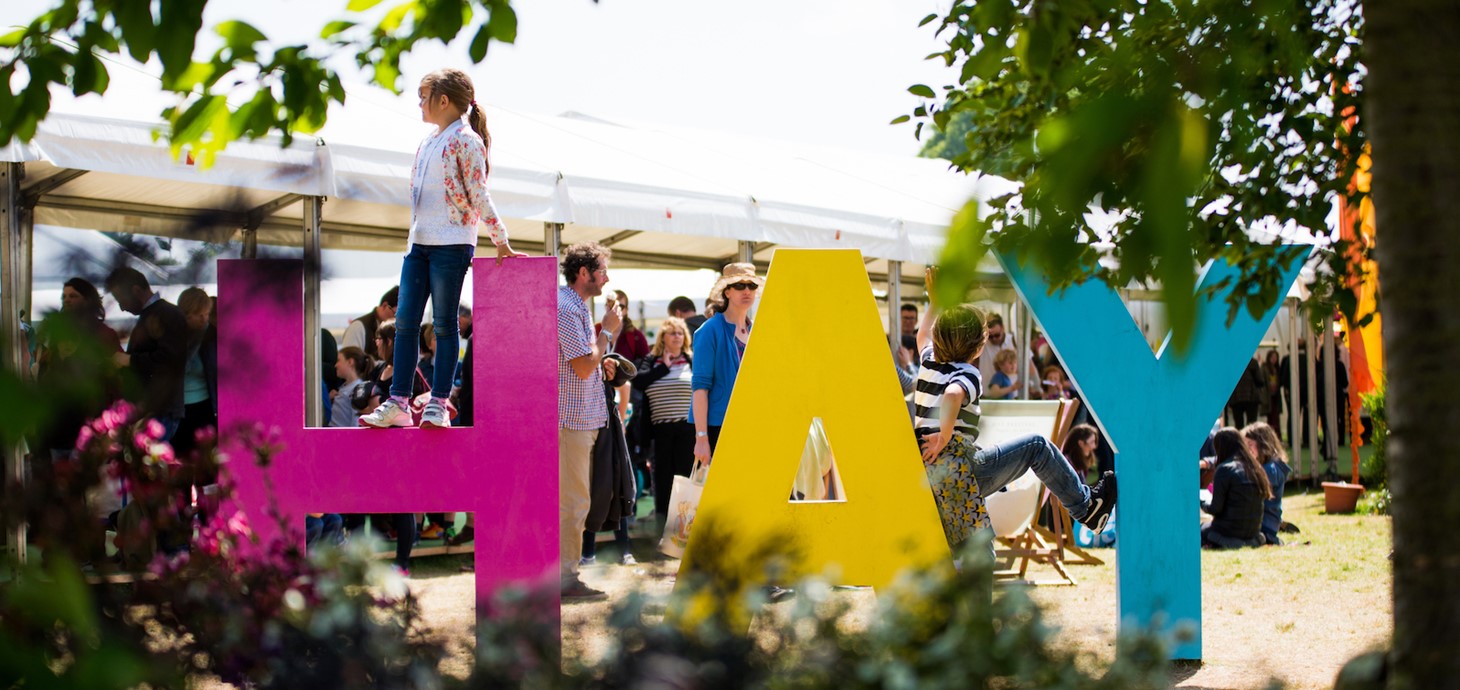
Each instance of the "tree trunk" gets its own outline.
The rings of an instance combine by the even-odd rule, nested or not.
[[[1460,7],[1455,0],[1390,0],[1364,3],[1367,25],[1364,53],[1369,72],[1366,116],[1373,149],[1373,192],[1376,208],[1388,390],[1390,485],[1393,493],[1394,569],[1394,634],[1390,686],[1397,689],[1455,687],[1460,675],[1460,493],[1460,367],[1455,354],[1460,351],[1460,58]]]

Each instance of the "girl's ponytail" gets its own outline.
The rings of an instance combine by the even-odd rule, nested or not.
[[[487,126],[485,112],[476,101],[472,100],[470,104],[470,111],[467,117],[469,126],[481,137],[484,144],[484,176],[489,175],[490,171],[490,154],[491,138]]]
[[[474,86],[469,76],[461,70],[447,68],[438,70],[427,75],[422,79],[421,86],[432,94],[445,94],[450,102],[466,114],[469,126],[483,139],[485,153],[489,153],[491,141],[487,126],[485,112],[475,101]],[[489,159],[483,173],[489,173],[490,166]]]

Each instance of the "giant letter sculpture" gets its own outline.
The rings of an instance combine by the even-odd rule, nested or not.
[[[1008,255],[1000,257],[1007,273],[1052,340],[1056,353],[1068,368],[1077,387],[1118,452],[1119,481],[1118,604],[1122,625],[1143,627],[1162,620],[1167,627],[1194,622],[1197,637],[1175,649],[1174,658],[1201,658],[1201,611],[1197,487],[1198,481],[1197,452],[1278,309],[1276,304],[1258,319],[1242,310],[1228,326],[1224,301],[1200,299],[1191,350],[1181,355],[1169,350],[1169,340],[1155,356],[1116,292],[1096,280],[1068,288],[1060,295],[1048,295],[1047,282]],[[1229,264],[1218,260],[1209,266],[1198,289],[1236,274]],[[1296,278],[1303,261],[1296,260],[1284,271],[1280,294],[1285,294]]]
[[[220,357],[220,425],[225,431],[241,423],[277,427],[283,447],[264,473],[246,454],[235,450],[230,468],[236,484],[236,504],[249,516],[252,527],[265,538],[278,532],[264,509],[271,491],[284,518],[302,527],[305,512],[364,512],[473,511],[477,517],[475,552],[479,604],[498,586],[506,583],[555,584],[557,559],[556,336],[555,262],[550,258],[513,259],[497,267],[488,259],[474,260],[474,328],[480,347],[474,347],[475,427],[440,430],[339,428],[304,429],[302,264],[297,261],[219,261]]]
[[[733,564],[770,542],[786,548],[792,575],[823,571],[828,565],[840,583],[879,586],[889,585],[900,568],[949,561],[950,554],[899,388],[863,260],[857,250],[782,250],[776,252],[756,319],[698,510],[682,569],[705,557],[700,548],[731,549],[718,559]],[[813,419],[821,418],[846,495],[845,502],[792,502],[787,499],[799,468]],[[728,544],[705,544],[705,525],[731,537]]]

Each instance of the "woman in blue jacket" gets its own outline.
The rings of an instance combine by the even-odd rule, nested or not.
[[[692,379],[692,402],[690,420],[695,429],[694,458],[706,464],[710,464],[751,330],[749,314],[764,279],[756,275],[754,265],[750,263],[733,263],[726,266],[709,296],[715,314],[694,333],[695,357]]]

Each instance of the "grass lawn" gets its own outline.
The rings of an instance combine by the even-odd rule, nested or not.
[[[1274,677],[1295,688],[1331,688],[1339,669],[1348,659],[1368,649],[1387,644],[1392,632],[1390,518],[1324,514],[1322,491],[1305,491],[1301,486],[1284,498],[1284,517],[1303,531],[1290,536],[1286,546],[1228,551],[1202,551],[1203,608],[1203,663],[1177,671],[1172,680],[1181,688],[1258,688]],[[1071,573],[1081,582],[1077,587],[1036,587],[1032,597],[1046,608],[1051,622],[1060,627],[1059,639],[1090,653],[1090,663],[1106,663],[1113,657],[1116,610],[1114,552],[1095,550],[1107,563],[1101,566],[1074,566]]]

